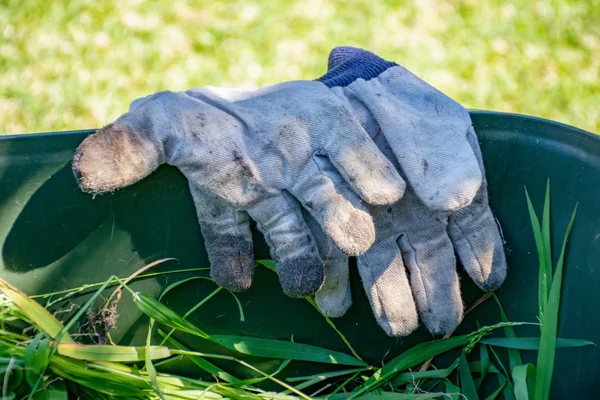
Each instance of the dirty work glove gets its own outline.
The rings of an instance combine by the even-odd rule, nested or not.
[[[468,112],[456,102],[430,86],[402,67],[386,61],[367,51],[349,47],[335,48],[330,55],[328,73],[320,79],[342,98],[346,99],[373,140],[408,182],[404,197],[393,206],[374,206],[369,209],[375,223],[376,239],[371,248],[357,258],[358,270],[378,324],[391,336],[406,336],[418,326],[418,314],[429,331],[435,334],[451,333],[463,319],[463,309],[455,258],[456,251],[467,273],[480,288],[486,291],[497,289],[503,282],[506,274],[506,264],[501,233],[488,204],[487,188],[480,148]],[[348,274],[348,257],[336,249],[313,221],[308,219],[318,241],[320,254],[325,263],[325,282],[315,296],[317,304],[325,315],[336,318],[345,314],[352,302]],[[396,149],[402,143],[408,155]],[[338,187],[343,187],[345,182],[335,181]],[[429,188],[430,183],[434,185],[435,192]],[[481,185],[475,184],[481,176]]]
[[[315,81],[295,81],[254,90],[247,90],[206,87],[180,92],[165,91],[134,101],[128,113],[84,140],[74,156],[73,169],[82,190],[93,193],[107,192],[130,185],[147,176],[163,163],[177,167],[188,180],[211,265],[211,275],[216,283],[232,291],[240,291],[250,287],[253,273],[253,254],[249,218],[254,219],[265,237],[277,266],[283,291],[291,297],[303,297],[315,293],[323,281],[323,266],[313,237],[302,215],[301,203],[341,251],[349,255],[357,255],[367,250],[374,240],[374,226],[360,199],[370,204],[392,204],[402,196],[405,185],[391,162],[380,153],[348,106],[325,85]],[[352,188],[342,195],[338,192],[331,179],[322,173],[322,169],[335,171],[334,176]]]

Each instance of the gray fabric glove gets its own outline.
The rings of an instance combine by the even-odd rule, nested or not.
[[[133,102],[128,113],[84,140],[74,156],[73,169],[82,190],[93,193],[109,192],[132,184],[147,176],[163,163],[176,166],[188,179],[211,265],[211,276],[220,285],[232,291],[246,290],[251,284],[253,273],[253,255],[249,219],[254,219],[265,237],[277,266],[283,291],[291,297],[303,297],[315,293],[323,282],[324,270],[313,236],[303,217],[300,203],[307,210],[327,236],[346,255],[360,255],[374,242],[374,225],[363,204],[392,204],[403,195],[405,184],[390,161],[381,154],[347,104],[322,83],[314,81],[295,81],[254,90],[247,90],[206,87],[180,92],[161,92]],[[346,184],[350,189],[341,195],[330,177]],[[322,169],[330,170],[330,176],[323,174]]]
[[[376,239],[372,247],[357,258],[358,270],[378,323],[389,336],[406,336],[417,328],[419,315],[429,331],[435,334],[451,333],[463,319],[463,308],[456,265],[455,251],[472,280],[484,291],[496,289],[503,283],[506,273],[506,264],[501,233],[488,204],[487,188],[480,148],[468,113],[462,106],[424,82],[402,67],[359,49],[343,47],[332,50],[329,61],[329,72],[320,80],[331,86],[334,92],[348,101],[358,118],[380,150],[390,159],[409,183],[403,198],[393,206],[372,206],[370,212],[375,223]],[[308,221],[318,241],[320,254],[325,263],[325,282],[315,296],[318,306],[326,316],[335,317],[343,316],[353,303],[349,282],[348,257],[336,248],[308,215]],[[398,143],[399,137],[415,152],[407,155],[396,151],[393,143]],[[465,174],[464,163],[471,162],[472,154],[478,173]],[[442,175],[444,184],[437,183],[435,191],[430,191],[431,180]],[[334,178],[335,184],[342,190],[346,184]],[[478,175],[481,179],[481,185],[476,184]]]

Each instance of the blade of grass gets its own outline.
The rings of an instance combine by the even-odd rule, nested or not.
[[[354,357],[362,361],[363,361],[359,354],[355,350],[343,333],[341,332],[330,318],[325,316],[321,311],[315,301],[313,297],[306,297],[305,299],[308,301],[334,330],[348,348]],[[263,266],[275,273],[277,273],[275,261],[271,260],[256,260],[255,265]]]
[[[58,354],[76,359],[90,361],[127,362],[133,362],[144,361],[148,356],[152,360],[166,358],[170,356],[169,348],[162,346],[139,347],[129,346],[99,345],[65,344],[58,345]]]
[[[19,310],[38,328],[52,338],[56,339],[64,327],[54,316],[38,303],[11,285],[7,282],[0,278],[0,289],[8,299],[10,299]],[[74,341],[68,336],[61,339],[66,343],[74,343]]]
[[[154,347],[151,344],[152,333],[154,322],[151,318],[149,325],[145,349],[145,367],[154,389],[161,400],[166,400],[164,395],[162,392],[157,380],[156,371],[154,366],[152,362],[153,356],[150,350]],[[170,357],[170,350],[169,355]]]
[[[539,281],[541,286],[543,282],[544,293],[545,299],[548,299],[549,292],[552,282],[552,261],[551,248],[550,225],[550,181],[548,178],[544,203],[542,223],[542,239],[544,250],[544,256],[546,269],[540,278],[545,281]],[[546,307],[547,303],[545,303]]]
[[[390,380],[391,387],[396,387],[410,383],[414,383],[416,381],[420,379],[444,379],[448,377],[457,367],[459,363],[460,359],[458,358],[447,368],[443,369],[439,369],[424,371],[414,371],[404,372],[400,373]]]
[[[308,400],[312,400],[310,397],[295,389],[284,382],[256,368],[250,364],[234,357],[217,354],[204,353],[198,352],[179,350],[171,350],[175,354],[179,354],[188,356],[193,357],[201,357],[221,359],[232,361],[244,366],[258,373],[272,381],[287,389],[301,397]]]
[[[514,399],[514,393],[511,398],[511,396],[506,394],[506,392],[510,392],[512,394],[514,390],[513,384],[509,378],[508,372],[493,347],[489,347],[489,349],[493,354],[496,361],[500,367],[501,372],[500,376],[508,382],[507,386],[503,392],[506,399],[510,400]],[[502,384],[500,377],[498,379],[500,384]]]
[[[480,377],[476,380],[476,386],[477,390],[479,390],[490,368],[489,351],[488,353],[487,345],[482,342],[480,345],[480,355],[481,369],[480,373],[481,373]]]
[[[224,347],[247,355],[270,358],[288,359],[336,364],[359,366],[365,366],[365,363],[347,354],[329,350],[318,347],[279,340],[227,335],[210,335],[198,328],[158,301],[141,293],[134,293],[134,302],[145,314],[162,324],[211,341]]]
[[[446,392],[452,400],[458,400],[462,398],[461,391],[461,389],[455,385],[447,381],[445,384],[446,388]]]
[[[349,377],[345,380],[338,386],[336,388],[332,393],[328,395],[326,399],[331,399],[334,395],[335,397],[337,393],[342,390],[345,390],[345,388],[348,384],[356,379],[363,371],[357,371],[356,373]]]
[[[479,399],[473,378],[470,371],[464,350],[461,353],[459,365],[459,372],[462,394],[464,394],[468,400],[477,400]]]
[[[479,298],[470,306],[466,309],[464,313],[463,318],[475,309],[480,305],[487,301],[494,294],[494,290],[489,292],[485,293]],[[431,359],[425,361],[420,367],[419,371],[426,371],[428,367],[433,360],[433,358],[429,358]],[[442,337],[445,339],[450,337],[454,332],[448,332]]]
[[[315,301],[312,297],[307,297],[306,299],[319,313],[338,335],[344,343],[348,348],[354,357],[362,361],[363,361],[359,354],[355,350],[343,333],[341,332],[330,318],[323,315],[321,311]]]
[[[566,248],[568,240],[576,215],[578,206],[576,205],[567,228],[564,238],[560,255],[552,282],[547,309],[543,320],[540,343],[540,349],[538,353],[537,366],[535,400],[547,399],[549,396],[553,373],[558,326],[558,315],[560,307],[560,301],[564,262]]]
[[[514,338],[507,337],[503,338],[490,338],[484,339],[480,342],[493,346],[523,350],[538,350],[540,345],[540,338],[536,337],[526,337]],[[557,338],[555,348],[569,348],[576,347],[595,346],[595,343],[589,341],[574,339],[569,339]]]
[[[455,348],[466,345],[472,339],[471,335],[465,335],[444,339],[436,340],[419,344],[407,350],[389,362],[380,369],[353,393],[348,399],[356,398],[365,392],[370,391],[384,384],[396,374],[421,363],[440,354],[444,353]]]
[[[78,311],[71,319],[56,335],[55,339],[57,344],[61,344],[64,338],[68,338],[69,340],[64,342],[68,344],[74,343],[68,333],[69,330],[75,323],[89,308],[116,276],[111,276],[95,293]],[[48,366],[45,366],[41,372],[39,377],[35,385],[33,385],[27,400],[31,400],[43,378],[45,372]],[[49,359],[54,355],[57,350],[57,346],[51,348]],[[34,301],[33,302],[39,307],[42,307]],[[48,311],[42,308],[46,312]]]
[[[223,370],[217,366],[208,361],[203,358],[198,356],[189,358],[199,367],[212,375],[217,377],[226,382],[230,383],[239,381],[239,379]],[[169,343],[178,350],[191,351],[173,338],[168,338]],[[161,330],[158,330],[159,335],[166,336],[166,333]]]
[[[551,276],[551,266],[547,265],[547,261],[545,257],[545,249],[542,231],[539,220],[534,209],[527,189],[525,188],[526,199],[535,241],[539,262],[538,293],[538,302],[539,306],[540,322],[542,322],[548,298],[547,276]]]
[[[528,400],[533,398],[535,391],[536,369],[533,364],[527,364],[520,366],[516,367],[513,371],[513,379],[515,383],[515,394],[516,400]]]
[[[213,282],[212,279],[207,277],[197,276],[196,277],[192,277],[178,281],[168,286],[161,294],[158,299],[159,303],[167,293],[181,285],[193,280],[201,279]],[[208,295],[195,305],[183,315],[183,319],[185,319],[203,305],[219,293],[224,288],[218,287],[213,292]],[[172,328],[170,332],[163,339],[160,345],[163,345],[170,336],[174,333],[176,329]]]
[[[513,349],[508,349],[507,352],[508,352],[510,371],[511,371],[517,366],[523,365],[523,361],[519,350]],[[498,306],[500,313],[502,322],[510,322],[504,310],[498,297],[494,294],[494,298]],[[513,326],[505,326],[504,330],[506,337],[510,338],[514,338],[516,337]],[[509,379],[508,375],[506,379]]]
[[[271,358],[288,359],[355,366],[366,366],[365,363],[347,354],[342,353],[314,346],[279,340],[259,338],[228,335],[211,335],[210,340],[227,348],[244,354],[262,357]]]

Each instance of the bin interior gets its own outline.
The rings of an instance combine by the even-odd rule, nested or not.
[[[207,257],[186,181],[176,168],[164,166],[142,182],[110,195],[92,197],[79,191],[69,165],[75,148],[92,130],[0,137],[0,275],[30,295],[55,291],[105,280],[113,274],[124,277],[153,261],[169,257],[178,259],[160,264],[154,272],[209,267]],[[580,204],[567,253],[560,318],[559,337],[590,340],[600,345],[600,318],[597,311],[600,300],[600,218],[600,138],[566,125],[524,116],[474,111],[472,117],[481,142],[489,185],[490,203],[501,224],[506,242],[509,271],[506,282],[497,293],[510,320],[536,322],[538,263],[524,192],[526,186],[540,215],[547,178],[551,182],[553,253],[555,261],[574,205]],[[289,298],[282,294],[275,273],[258,267],[252,289],[238,296],[246,317],[241,322],[237,304],[231,295],[223,290],[188,318],[206,331],[290,340],[346,352],[345,344],[307,301]],[[347,316],[333,320],[363,358],[375,366],[389,360],[407,348],[432,337],[424,328],[405,338],[388,338],[376,324],[352,261],[352,285],[354,304]],[[558,349],[553,387],[553,398],[591,398],[600,387],[600,354],[595,346],[582,349]],[[133,303],[130,295],[124,293],[118,307],[119,319],[112,337],[122,344],[144,344],[148,321]],[[189,281],[163,298],[166,304],[182,314],[217,288],[212,282],[199,279]],[[205,270],[162,275],[133,283],[132,288],[155,297],[169,285],[179,280],[209,273]],[[493,300],[480,306],[465,319],[455,334],[474,331],[476,319],[482,325],[500,322],[497,306]],[[281,375],[322,372],[333,366],[294,362]],[[483,294],[462,272],[461,284],[465,305],[470,305]],[[270,258],[262,236],[254,229],[256,259]],[[211,350],[211,346],[187,335],[174,335],[191,347]],[[277,368],[279,363],[254,359],[254,365],[268,372]],[[539,336],[539,328],[535,326],[517,327],[520,336]],[[196,372],[190,364],[183,362],[172,367],[178,373]],[[536,352],[523,351],[524,362],[535,362]],[[238,365],[225,365],[232,373]]]

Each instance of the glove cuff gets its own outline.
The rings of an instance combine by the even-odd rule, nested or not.
[[[325,75],[315,80],[324,84],[329,88],[337,86],[347,86],[358,79],[368,80],[376,77],[391,67],[397,66],[397,64],[383,59],[371,52],[358,48],[347,46],[335,47],[330,53],[328,60],[328,71]]]

